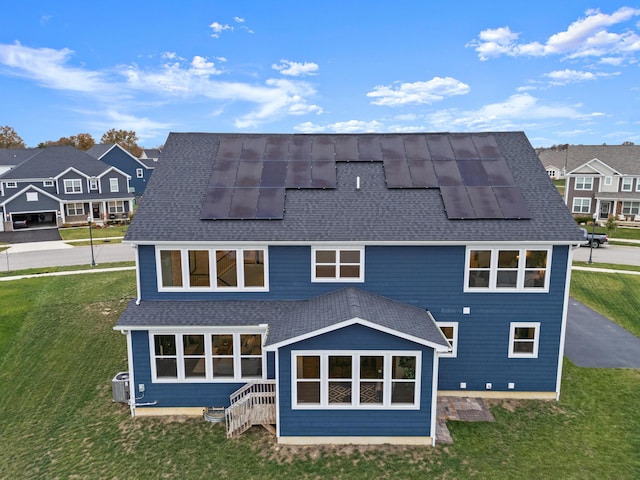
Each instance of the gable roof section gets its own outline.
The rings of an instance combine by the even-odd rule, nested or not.
[[[3,179],[17,180],[24,179],[44,179],[57,177],[65,170],[72,168],[88,176],[97,176],[110,166],[79,150],[71,146],[52,146],[43,149],[14,168],[2,175]]]
[[[449,345],[429,313],[419,308],[352,287],[339,290],[306,300],[248,301],[144,301],[137,305],[133,300],[118,321],[115,330],[167,328],[242,327],[268,325],[266,346],[275,349],[282,345],[294,342],[356,323],[446,351]]]
[[[19,196],[27,192],[31,191],[35,191],[52,199],[59,202],[59,198],[44,190],[34,185],[31,184],[24,187],[24,188],[3,200],[0,196],[0,205],[5,205],[9,203]]]
[[[106,163],[112,165],[106,160],[104,160],[109,153],[114,150],[119,150],[127,156],[141,167],[148,169],[149,167],[142,161],[120,145],[118,144],[98,144],[89,149],[86,153]]]
[[[581,239],[581,234],[567,208],[525,136],[522,132],[490,133],[510,170],[503,174],[510,174],[530,212],[530,219],[503,219],[452,220],[447,215],[439,188],[388,188],[383,161],[336,161],[336,188],[290,189],[286,191],[283,218],[278,220],[202,220],[201,215],[219,151],[221,135],[204,133],[173,133],[169,135],[159,163],[146,189],[125,240],[137,243],[182,242],[304,242],[391,242],[395,243],[521,241],[559,242],[572,243]],[[347,144],[353,135],[327,135],[327,137],[344,137]],[[408,137],[388,134],[385,138]],[[361,189],[356,189],[359,176]]]
[[[598,159],[599,158],[594,158],[572,170],[572,171],[567,172],[567,175],[580,174],[592,174],[608,176],[609,175],[623,175],[614,168]]]
[[[18,165],[22,162],[34,155],[38,153],[41,149],[34,148],[10,149],[0,148],[0,165]]]

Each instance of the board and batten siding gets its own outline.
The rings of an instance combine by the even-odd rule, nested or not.
[[[437,321],[459,323],[457,358],[441,358],[439,388],[443,390],[458,390],[462,382],[466,383],[467,390],[486,390],[486,383],[492,383],[492,390],[507,391],[509,383],[515,383],[513,391],[555,392],[567,268],[568,246],[555,246],[553,250],[548,293],[530,293],[464,292],[465,246],[367,246],[365,252],[365,281],[361,283],[311,283],[311,246],[269,246],[269,292],[157,292],[155,251],[153,246],[140,246],[138,250],[141,273],[141,299],[183,300],[187,299],[210,300],[306,299],[347,286],[357,287],[395,300],[429,310]],[[538,358],[508,358],[510,326],[511,322],[541,322]],[[470,314],[462,314],[465,307],[469,308]]]
[[[433,349],[360,325],[352,325],[281,348],[278,351],[279,401],[279,436],[381,436],[426,437],[436,433],[431,431],[431,413],[433,362]],[[422,351],[420,403],[420,408],[411,410],[373,409],[292,409],[291,378],[291,350],[324,350],[334,352],[340,351],[369,350],[383,351],[401,350]]]

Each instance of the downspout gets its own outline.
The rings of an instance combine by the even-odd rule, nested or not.
[[[134,248],[136,252],[135,254],[136,262],[136,283],[137,295],[136,302],[135,300],[136,305],[140,305],[141,301],[141,289],[139,261],[139,254],[138,245],[136,244],[132,244],[132,248]]]
[[[437,408],[438,396],[437,394],[438,390],[439,356],[435,348],[433,350],[432,386],[431,415],[431,427],[432,447],[436,447],[437,425]]]
[[[121,330],[122,334],[126,335],[127,343],[128,370],[129,372],[129,398],[128,402],[130,407],[131,416],[135,418],[135,406],[136,408],[135,393],[136,393],[135,389],[134,366],[133,361],[132,338],[130,330]]]

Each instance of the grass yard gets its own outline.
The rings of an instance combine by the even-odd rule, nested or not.
[[[128,225],[119,225],[117,226],[112,226],[101,228],[93,227],[91,233],[94,239],[98,239],[110,237],[123,237],[128,228]],[[58,230],[63,241],[74,240],[79,240],[84,239],[89,240],[89,229],[88,225],[83,227],[77,227],[61,228]]]
[[[0,410],[0,479],[30,478],[187,479],[215,478],[242,479],[397,479],[439,478],[454,479],[633,479],[640,478],[640,416],[640,370],[578,368],[566,360],[561,402],[494,402],[495,423],[449,422],[455,444],[435,447],[278,447],[268,433],[256,427],[234,441],[226,440],[223,426],[198,419],[129,418],[127,406],[111,403],[111,380],[115,373],[126,369],[125,337],[111,329],[130,298],[135,295],[135,272],[114,272],[87,276],[47,277],[3,283],[0,293]],[[627,315],[627,311],[613,306],[640,297],[640,278],[598,281],[574,271],[574,293],[592,298],[596,289],[599,307],[616,315]]]

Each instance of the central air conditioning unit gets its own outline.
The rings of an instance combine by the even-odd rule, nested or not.
[[[121,402],[128,403],[130,394],[129,373],[127,372],[119,372],[112,380],[112,388],[113,402]]]

